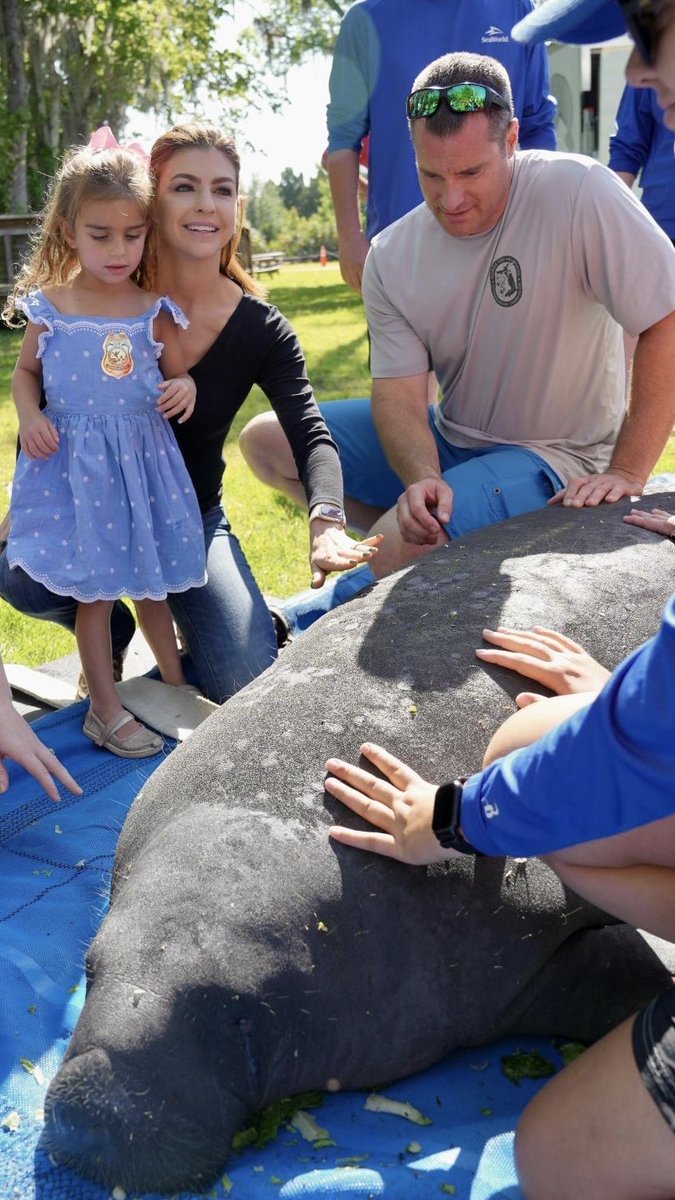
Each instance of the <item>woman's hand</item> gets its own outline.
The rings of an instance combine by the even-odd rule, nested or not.
[[[167,420],[182,413],[177,423],[182,424],[192,415],[196,401],[196,386],[193,380],[187,373],[165,380],[158,385],[163,394],[157,405],[158,409]]]
[[[30,459],[48,459],[59,447],[59,436],[55,427],[42,411],[37,410],[21,419],[19,427],[19,437],[21,448]]]
[[[41,785],[53,801],[59,802],[59,795],[53,779],[56,779],[75,795],[82,795],[82,790],[54,753],[41,742],[29,725],[12,706],[9,692],[0,699],[0,793],[7,791],[9,784],[8,773],[2,760],[10,758],[26,769]],[[6,682],[2,691],[7,687]]]
[[[630,513],[623,518],[624,522],[667,536],[675,538],[675,516],[663,510],[656,508],[649,512],[639,509],[632,509]]]
[[[377,535],[358,541],[354,540],[339,525],[316,519],[311,522],[310,531],[311,546],[310,553],[310,565],[312,573],[311,588],[318,588],[322,586],[328,574],[332,572],[340,572],[369,561],[377,552],[377,548],[382,539],[382,535]]]
[[[324,788],[359,816],[374,825],[379,832],[355,830],[339,826],[332,827],[329,832],[334,840],[355,848],[369,851],[413,865],[425,865],[457,857],[457,851],[443,849],[431,829],[437,787],[425,781],[402,762],[377,745],[366,743],[359,750],[385,777],[385,781],[340,759],[329,759],[325,765],[329,774]]]
[[[581,646],[558,632],[537,626],[531,631],[512,630],[501,626],[495,631],[483,629],[483,637],[499,649],[477,649],[476,654],[481,660],[514,670],[561,695],[602,690],[611,673],[594,660]],[[537,697],[530,693],[522,693],[515,699],[518,706],[523,707]]]

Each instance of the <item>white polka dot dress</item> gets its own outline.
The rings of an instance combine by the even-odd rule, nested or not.
[[[21,303],[28,320],[46,327],[38,338],[47,406],[44,411],[59,433],[59,449],[42,461],[19,454],[12,492],[10,537],[6,548],[10,567],[19,566],[54,592],[83,602],[121,597],[163,599],[169,593],[183,591],[206,583],[203,527],[195,494],[170,424],[156,409],[162,377],[157,362],[163,346],[153,339],[153,320],[164,307],[178,324],[187,325],[184,315],[168,298],[161,298],[142,316],[126,319],[61,315],[39,290]]]

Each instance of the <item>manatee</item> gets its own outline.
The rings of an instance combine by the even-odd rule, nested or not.
[[[549,624],[580,640],[610,667],[654,633],[675,578],[674,544],[621,522],[627,504],[590,510],[548,509],[503,523],[456,542],[325,617],[284,652],[276,664],[227,703],[157,770],[134,802],[121,834],[113,875],[111,907],[88,953],[86,1002],[66,1056],[48,1091],[44,1134],[49,1151],[90,1178],[133,1191],[204,1190],[224,1167],[233,1135],[252,1111],[304,1089],[368,1088],[425,1068],[460,1046],[475,1046],[503,1035],[559,1035],[592,1041],[666,985],[671,967],[640,934],[579,900],[539,860],[470,859],[428,869],[405,866],[330,843],[326,829],[335,818],[357,821],[323,791],[323,762],[336,753],[354,761],[363,739],[379,740],[430,779],[454,778],[478,768],[490,733],[509,712],[523,680],[474,659],[483,626]]]

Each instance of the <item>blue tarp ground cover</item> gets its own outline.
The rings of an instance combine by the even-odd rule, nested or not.
[[[32,779],[9,763],[11,788],[0,800],[0,1196],[4,1200],[108,1200],[112,1192],[53,1164],[40,1144],[45,1091],[61,1060],[84,1000],[83,956],[104,914],[116,840],[133,797],[162,758],[126,761],[95,748],[80,732],[86,704],[78,704],[44,718],[35,727],[85,789],[81,799],[62,791],[62,802],[55,806]],[[293,1130],[282,1127],[275,1140],[260,1150],[250,1148],[230,1159],[211,1195],[236,1200],[338,1196],[385,1197],[389,1200],[455,1195],[461,1200],[493,1200],[519,1197],[512,1155],[513,1131],[521,1109],[540,1084],[525,1079],[518,1087],[502,1075],[500,1055],[535,1047],[558,1068],[562,1061],[550,1041],[521,1038],[455,1054],[439,1066],[387,1088],[386,1095],[415,1104],[433,1123],[420,1127],[400,1117],[364,1111],[364,1093],[332,1095],[312,1114],[336,1145],[317,1150]]]

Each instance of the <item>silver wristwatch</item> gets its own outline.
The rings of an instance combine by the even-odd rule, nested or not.
[[[324,502],[315,504],[309,512],[309,521],[317,519],[336,524],[344,528],[346,524],[346,517],[343,509],[338,504]]]

